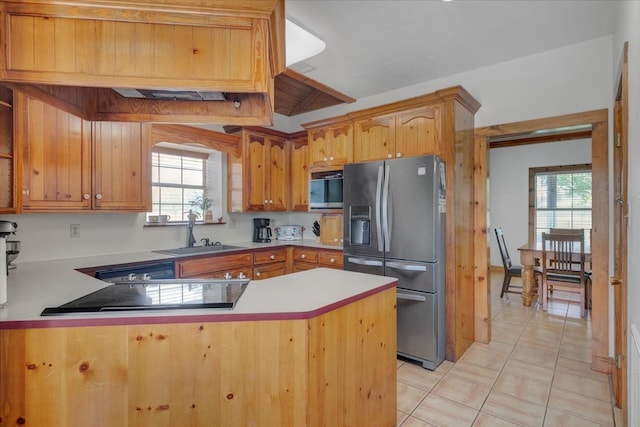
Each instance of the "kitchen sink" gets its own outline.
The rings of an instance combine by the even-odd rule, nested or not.
[[[153,252],[172,255],[186,255],[193,254],[210,253],[230,250],[241,249],[246,249],[245,247],[229,245],[221,244],[215,244],[217,245],[202,246],[186,247],[171,249],[153,251]]]

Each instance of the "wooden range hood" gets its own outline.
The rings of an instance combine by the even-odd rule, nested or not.
[[[100,0],[96,1],[76,0],[0,0],[1,27],[0,36],[0,83],[91,121],[146,121],[170,123],[257,125],[272,125],[274,110],[274,77],[284,70],[284,0],[254,0],[246,2],[231,0]],[[214,101],[128,98],[119,94],[112,88],[221,92],[226,100]]]

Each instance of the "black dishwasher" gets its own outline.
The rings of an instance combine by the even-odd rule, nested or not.
[[[142,264],[125,266],[115,266],[95,271],[95,278],[109,282],[120,282],[165,279],[175,279],[174,261]]]

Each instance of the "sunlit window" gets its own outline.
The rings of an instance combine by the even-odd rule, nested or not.
[[[592,180],[591,165],[573,165],[568,166],[537,168],[530,168],[530,181],[533,185],[531,189],[533,193],[529,203],[532,208],[535,240],[540,243],[542,232],[548,232],[552,228],[585,229],[585,244],[589,246],[592,224]]]
[[[198,210],[191,205],[191,201],[195,200],[198,195],[203,196],[205,191],[206,175],[206,162],[208,155],[203,153],[182,151],[159,148],[155,148],[152,154],[152,212],[148,215],[169,215],[169,222],[178,222],[187,221],[187,215],[190,209]]]

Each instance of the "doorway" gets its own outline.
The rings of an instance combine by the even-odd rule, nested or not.
[[[475,162],[478,166],[475,171],[475,186],[476,200],[485,202],[478,205],[475,214],[476,242],[488,242],[487,201],[488,193],[487,186],[489,174],[488,156],[490,139],[518,140],[518,144],[537,143],[563,139],[591,138],[592,154],[593,227],[592,232],[592,278],[593,282],[592,301],[592,369],[601,372],[610,373],[609,353],[609,294],[608,290],[609,264],[609,200],[608,169],[608,109],[599,110],[527,121],[504,124],[475,129]],[[488,284],[487,280],[478,280],[475,306],[476,340],[482,342],[490,342],[491,321]],[[484,245],[477,243],[475,256],[477,276],[489,277],[488,243]],[[574,134],[563,130],[576,129]]]

